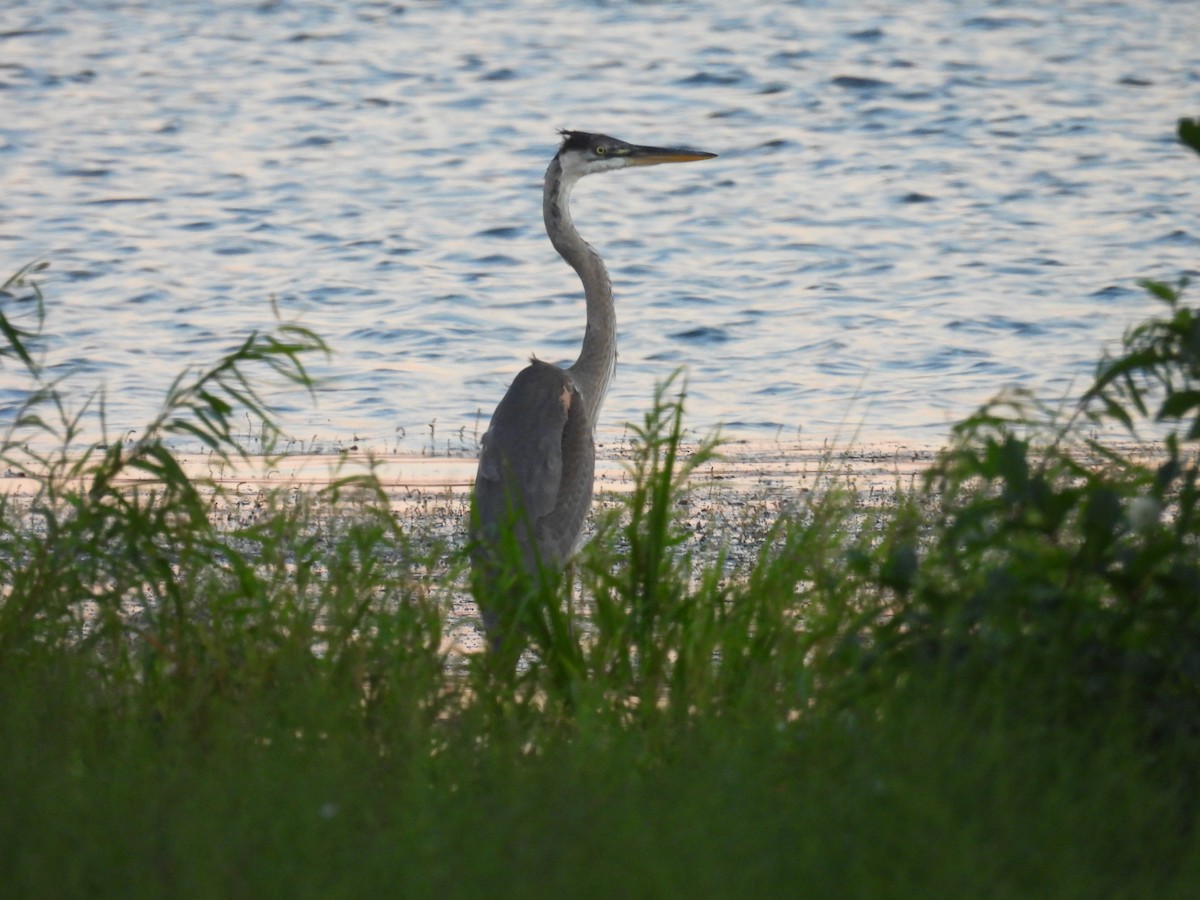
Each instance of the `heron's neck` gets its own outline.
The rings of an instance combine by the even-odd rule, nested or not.
[[[584,288],[586,300],[586,328],[580,355],[569,369],[581,392],[594,428],[615,369],[617,356],[615,311],[610,278],[600,257],[575,229],[569,212],[569,195],[577,177],[563,171],[559,159],[555,157],[546,173],[544,193],[544,219],[547,232],[554,247],[579,276]]]

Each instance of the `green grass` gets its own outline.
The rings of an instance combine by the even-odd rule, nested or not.
[[[2,465],[35,489],[0,506],[0,877],[4,896],[727,896],[741,892],[841,897],[1194,897],[1200,887],[1200,542],[1196,410],[1200,408],[1200,315],[1183,301],[1183,286],[1149,285],[1166,312],[1131,330],[1076,408],[1063,412],[1021,395],[1005,395],[964,421],[921,485],[872,508],[829,476],[822,490],[754,524],[761,541],[749,558],[696,542],[683,522],[689,490],[720,441],[682,447],[684,393],[664,383],[633,435],[630,491],[598,516],[596,535],[577,562],[578,594],[568,606],[565,583],[532,589],[513,618],[512,658],[454,659],[444,648],[451,602],[469,588],[466,549],[398,523],[372,470],[310,493],[265,491],[253,518],[227,519],[236,497],[180,467],[173,441],[201,441],[219,464],[247,455],[230,424],[250,411],[268,451],[281,437],[255,385],[279,377],[312,387],[303,360],[326,349],[317,336],[292,324],[249,337],[209,369],[184,372],[166,394],[161,415],[130,439],[81,446],[84,415],[102,396],[73,404],[66,383],[47,381],[37,360],[44,308],[30,268],[0,290],[1,366],[28,379],[29,393],[0,442]],[[1147,431],[1157,449],[1148,462],[1119,454],[1090,436],[1105,426]]]
[[[1068,729],[1034,715],[1008,720],[989,705],[948,704],[937,690],[890,705],[880,721],[822,717],[782,732],[765,721],[702,722],[663,747],[664,731],[583,727],[569,735],[542,736],[534,754],[512,736],[482,748],[468,746],[479,734],[441,733],[436,753],[412,732],[381,737],[320,707],[337,703],[313,690],[284,702],[228,709],[200,733],[167,725],[113,720],[80,701],[86,690],[62,677],[53,684],[28,682],[5,691],[3,868],[8,896],[313,896],[381,893],[408,895],[725,895],[740,890],[825,896],[1194,896],[1200,853],[1174,761],[1154,760],[1137,747],[1122,722]]]

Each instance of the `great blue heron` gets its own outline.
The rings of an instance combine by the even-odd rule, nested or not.
[[[560,146],[545,175],[543,209],[545,226],[552,245],[581,278],[586,300],[586,328],[579,358],[565,370],[532,357],[530,365],[518,374],[495,411],[483,439],[474,490],[472,540],[477,595],[486,625],[495,642],[501,596],[487,596],[494,584],[506,540],[520,551],[522,573],[527,576],[562,569],[577,546],[591,502],[594,477],[594,428],[617,362],[616,323],[611,282],[601,257],[575,230],[568,207],[572,187],[585,175],[629,167],[710,159],[716,154],[683,149],[635,145],[601,134],[564,130]]]

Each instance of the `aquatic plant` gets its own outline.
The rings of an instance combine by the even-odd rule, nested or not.
[[[0,510],[0,576],[7,588],[0,606],[0,659],[9,673],[73,673],[101,692],[96,701],[117,712],[204,721],[213,706],[291,679],[344,678],[366,693],[354,703],[377,704],[389,689],[376,675],[380,658],[411,673],[424,666],[441,681],[440,614],[426,600],[427,592],[373,474],[337,476],[313,496],[294,495],[285,489],[262,490],[254,498],[254,515],[245,515],[242,498],[212,478],[193,475],[181,461],[171,439],[187,438],[205,447],[210,471],[249,457],[233,425],[247,413],[261,422],[261,448],[272,448],[282,435],[257,386],[266,376],[312,389],[304,358],[328,350],[321,338],[302,326],[281,322],[276,333],[252,333],[210,368],[182,372],[166,390],[161,410],[144,428],[122,440],[102,439],[79,449],[82,415],[103,396],[95,393],[74,409],[60,382],[46,380],[35,356],[43,319],[40,310],[34,327],[17,328],[4,318],[10,358],[19,359],[33,385],[0,439],[0,461],[8,478],[20,478],[21,493],[7,495]],[[28,280],[41,266],[19,272],[0,300],[18,303],[13,287],[41,294]],[[431,687],[419,696],[402,694],[398,701],[416,708],[429,701]]]

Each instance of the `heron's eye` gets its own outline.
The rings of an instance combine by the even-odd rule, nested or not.
[[[607,148],[604,146],[597,146],[595,149],[595,153],[598,155],[605,155],[607,152]]]

